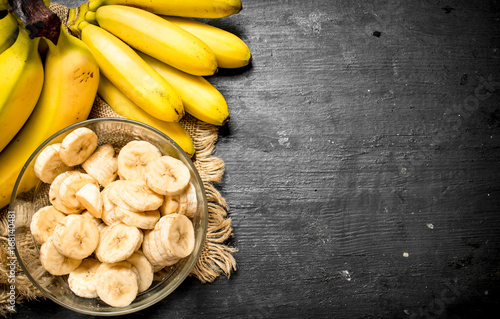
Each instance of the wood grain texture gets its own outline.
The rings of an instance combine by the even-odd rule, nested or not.
[[[224,179],[217,186],[229,204],[235,235],[231,243],[236,248],[237,272],[229,279],[221,278],[210,284],[201,284],[190,277],[171,295],[156,305],[139,313],[140,317],[215,318],[493,318],[487,314],[500,305],[500,23],[500,2],[496,0],[478,1],[423,1],[377,0],[367,2],[349,1],[247,0],[238,15],[208,22],[237,34],[247,42],[253,53],[253,65],[243,70],[223,70],[209,79],[226,96],[232,120],[221,131],[216,153],[227,164]],[[79,317],[47,301],[22,304],[17,317]]]

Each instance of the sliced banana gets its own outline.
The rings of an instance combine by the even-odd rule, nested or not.
[[[40,208],[33,214],[32,219],[30,225],[30,230],[36,242],[41,245],[52,235],[55,227],[66,215],[59,211],[51,205]]]
[[[194,228],[190,219],[184,215],[178,214],[172,214],[161,217],[161,218],[155,227],[160,230],[160,235],[159,239],[156,243],[160,249],[164,249],[167,257],[174,258],[184,258],[191,254],[194,248],[195,237],[194,234]]]
[[[34,165],[34,170],[35,174],[42,182],[47,183],[52,183],[55,178],[60,174],[64,172],[72,169],[72,167],[65,164],[62,160],[59,153],[61,143],[57,143],[46,146],[40,153],[36,159]]]
[[[88,218],[77,214],[78,215],[69,215],[59,222],[55,228],[52,236],[55,247],[62,255],[75,259],[84,259],[93,253],[99,243],[99,231],[95,223]]]
[[[143,181],[139,180],[125,180],[119,182],[118,194],[117,194],[126,205],[132,208],[131,211],[151,211],[156,210],[162,205],[163,201],[163,196],[160,195],[151,190]],[[120,203],[115,203],[118,205]],[[113,197],[110,198],[113,200]]]
[[[95,151],[86,161],[82,163],[82,168],[91,176],[101,185],[105,187],[117,178],[117,174],[118,166],[117,159],[114,148],[111,144],[105,144],[98,147]]]
[[[139,290],[139,280],[137,274],[133,269],[131,263],[124,261],[123,262],[111,263],[102,263],[97,270],[96,275],[96,289],[98,297],[107,304],[113,307],[124,307],[130,305],[137,295]]]
[[[125,209],[121,207],[117,206],[114,211],[117,219],[123,223],[130,226],[134,226],[141,229],[153,229],[155,225],[161,217],[159,210],[140,212],[135,212]]]
[[[61,254],[56,248],[53,242],[53,238],[51,235],[42,245],[40,249],[40,260],[43,267],[46,271],[53,275],[57,276],[66,275],[78,267],[82,261],[81,259],[77,259],[69,258]]]
[[[101,192],[101,196],[103,201],[103,209],[101,217],[102,221],[107,225],[111,225],[118,222],[120,221],[116,218],[115,210],[117,206],[110,200],[108,194],[109,190],[110,189],[106,188]]]
[[[182,193],[188,186],[191,177],[189,169],[182,161],[170,156],[161,156],[147,164],[144,175],[146,183],[154,192],[164,195],[176,195]]]
[[[62,140],[59,152],[61,158],[64,163],[69,166],[75,166],[83,163],[93,153],[97,146],[98,138],[96,134],[91,130],[87,128],[83,127],[75,129],[71,132]]]
[[[161,266],[163,267],[172,265],[178,262],[181,258],[170,257],[160,251],[158,244],[157,236],[161,229],[156,228],[146,232],[144,236],[142,253],[146,256],[153,266]]]
[[[68,279],[68,283],[70,290],[78,296],[85,298],[97,298],[96,281],[95,277],[97,270],[101,264],[97,259],[91,258],[85,258],[77,268],[69,273]]]
[[[120,176],[127,180],[133,180],[135,179],[144,180],[144,173],[146,165],[153,160],[159,158],[161,154],[157,147],[146,141],[131,141],[121,148],[118,155],[118,172]]]
[[[49,190],[49,200],[52,205],[57,209],[62,212],[68,215],[71,214],[76,214],[80,213],[82,209],[80,208],[77,209],[68,207],[65,205],[60,195],[60,188],[64,180],[71,175],[81,173],[80,171],[76,170],[72,170],[64,172],[58,175],[51,184]]]
[[[84,210],[86,211],[81,212],[80,215],[85,217],[88,218],[95,223],[98,228],[102,224],[102,220],[99,218],[94,217],[94,215],[90,213],[91,212]]]
[[[196,190],[193,184],[189,182],[189,185],[186,191],[185,190],[186,202],[187,204],[184,213],[188,218],[193,218],[195,215],[197,211],[197,207],[198,203],[197,197]]]
[[[60,198],[65,206],[71,209],[82,210],[85,208],[76,196],[76,193],[83,187],[88,184],[93,184],[98,188],[98,183],[89,175],[85,173],[78,172],[67,177],[63,180],[60,186],[59,190],[59,194]]]
[[[134,208],[122,199],[123,184],[127,183],[129,181],[125,180],[115,180],[106,187],[102,192],[106,191],[106,195],[111,202],[116,206],[118,206],[131,211],[137,212],[141,211],[139,210]]]
[[[152,285],[154,275],[153,268],[151,264],[145,256],[142,253],[136,252],[126,260],[129,262],[138,270],[139,278],[139,282],[138,293],[142,292],[148,289]]]
[[[96,257],[102,262],[111,263],[122,261],[130,257],[143,240],[143,233],[138,228],[119,223],[116,223],[109,226],[102,231],[102,236],[96,249],[95,252]]]
[[[85,209],[92,214],[95,218],[101,218],[103,209],[103,202],[101,194],[99,188],[96,184],[92,183],[88,183],[79,189],[75,194],[76,198]]]

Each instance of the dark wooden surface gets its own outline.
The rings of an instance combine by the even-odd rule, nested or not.
[[[274,1],[246,0],[241,14],[211,22],[237,34],[249,44],[254,58],[251,67],[233,72],[222,71],[210,80],[226,95],[232,119],[221,131],[216,154],[226,162],[225,178],[217,186],[228,202],[235,235],[230,244],[238,249],[236,256],[238,270],[229,278],[222,277],[210,284],[202,284],[190,277],[170,297],[131,317],[178,318],[493,318],[500,301],[500,1],[430,1],[377,0],[373,1],[285,0]],[[23,303],[16,318],[52,317],[56,318],[81,317],[48,301]],[[59,2],[70,4],[80,1]]]

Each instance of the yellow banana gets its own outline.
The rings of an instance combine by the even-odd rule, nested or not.
[[[0,55],[0,151],[3,150],[25,123],[32,112],[36,104],[41,92],[44,79],[44,72],[42,62],[38,50],[39,38],[30,39],[28,34],[22,27],[17,27],[19,31],[16,42]]]
[[[144,123],[157,129],[172,139],[191,157],[194,155],[195,151],[193,142],[189,134],[179,122],[167,122],[159,120],[144,111],[129,99],[106,78],[101,76],[98,89],[98,93],[103,100],[107,102],[116,113],[126,118]]]
[[[170,17],[164,16],[163,18],[171,22],[199,38],[211,48],[216,57],[218,66],[222,68],[238,68],[248,65],[251,60],[251,53],[246,43],[234,34],[222,29],[195,20],[179,17]]]
[[[214,54],[210,47],[198,38],[172,23],[150,12],[137,8],[118,5],[110,5],[97,8],[95,16],[99,26],[113,34],[134,48],[156,58],[185,72],[190,74],[203,76],[208,75],[213,75],[217,69],[217,62]]]
[[[225,124],[229,118],[228,106],[222,94],[208,81],[204,77],[191,75],[183,72],[168,65],[143,53],[139,52],[137,53],[156,71],[171,84],[181,98],[186,112],[203,121],[211,124],[220,126]]]
[[[39,145],[54,133],[67,126],[86,119],[90,113],[97,90],[99,79],[99,69],[96,61],[90,51],[81,40],[67,34],[65,27],[61,26],[57,47],[51,41],[47,41],[48,49],[44,64],[45,79],[40,98],[33,112],[21,130],[0,154],[0,208],[9,203],[11,194],[18,175],[26,161]],[[36,185],[37,180],[32,167],[28,167],[26,170],[27,188],[19,191],[25,191]]]
[[[89,0],[89,9],[92,11],[96,11],[99,7],[107,5],[124,5],[141,8],[150,12],[163,15],[180,16],[198,18],[220,18],[235,14],[239,12],[242,9],[241,0],[155,0]]]
[[[16,17],[11,14],[6,10],[2,10],[0,13],[0,53],[4,52],[8,48],[15,42],[17,37],[18,31],[18,23]]]
[[[67,18],[68,23],[67,24],[69,29],[71,30],[72,34],[78,37],[81,37],[81,31],[79,28],[79,24],[84,21],[85,21],[85,14],[89,11],[88,6],[88,2],[83,2],[78,8],[74,7],[69,9],[68,20]]]
[[[169,83],[140,58],[138,54],[125,43],[107,31],[99,27],[85,22],[80,23],[82,39],[89,47],[98,62],[102,74],[107,78],[130,99],[136,104],[148,113],[161,120],[172,122],[178,122],[184,114],[184,108],[181,100]]]

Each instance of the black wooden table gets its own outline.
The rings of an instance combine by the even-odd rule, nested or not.
[[[492,318],[500,303],[500,0],[416,1],[390,0],[361,1],[243,0],[244,9],[237,15],[214,21],[213,25],[233,31],[248,43],[254,58],[251,67],[233,72],[223,71],[210,79],[225,96],[230,107],[231,121],[221,131],[216,153],[226,164],[225,178],[217,186],[229,204],[235,235],[230,245],[237,248],[238,270],[229,278],[222,277],[207,285],[190,277],[172,294],[159,303],[130,317],[179,318]],[[16,318],[40,317],[65,318],[81,317],[46,300],[20,304]],[[81,1],[59,1],[72,5]]]

